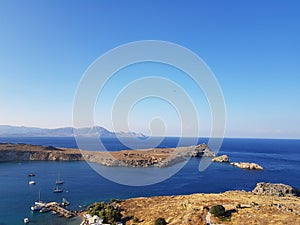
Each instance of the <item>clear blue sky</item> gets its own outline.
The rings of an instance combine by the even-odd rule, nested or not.
[[[0,103],[1,107],[0,124],[51,127],[72,126],[72,105],[77,86],[85,70],[95,59],[109,50],[119,45],[134,41],[152,39],[174,42],[190,49],[200,56],[214,72],[222,88],[227,108],[227,137],[267,137],[300,138],[300,12],[300,1],[230,1],[215,0],[205,1],[110,1],[13,1],[0,1]],[[137,122],[132,125],[135,131],[148,132],[143,122],[158,113],[158,110],[149,111],[162,103],[155,100],[137,105],[136,112],[147,111],[144,117],[137,118]],[[106,109],[100,104],[96,120],[98,124],[109,128],[109,117],[100,113]],[[164,105],[164,113],[168,119],[177,116],[171,107]],[[209,130],[208,113],[202,110],[204,129]],[[170,128],[169,135],[176,135],[176,126]],[[190,94],[197,103],[197,92]],[[189,86],[188,82],[183,82],[183,86]]]

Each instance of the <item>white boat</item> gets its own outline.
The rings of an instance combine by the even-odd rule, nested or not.
[[[37,205],[33,205],[32,207],[31,205],[31,210],[34,211],[39,211],[43,209],[44,207],[45,206]]]
[[[35,181],[32,180],[28,182],[30,183],[28,184],[32,185],[36,184]]]
[[[40,213],[43,213],[51,211],[51,209],[47,207],[43,207],[40,211]]]
[[[24,218],[23,222],[24,220],[24,223],[29,223],[29,219],[28,218]]]
[[[33,185],[36,184],[34,180],[32,180],[32,175],[30,178],[29,185]]]
[[[40,200],[40,189],[39,192],[39,197],[37,202],[36,200],[33,206],[31,206],[31,210],[34,211],[39,211],[46,206],[46,203]]]
[[[62,190],[57,184],[53,191],[55,193],[62,193],[63,192],[63,188]]]
[[[64,181],[60,179],[60,174],[58,174],[58,178],[56,180],[56,184],[59,185],[64,183]]]

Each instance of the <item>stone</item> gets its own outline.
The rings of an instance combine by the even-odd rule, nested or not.
[[[257,183],[256,187],[252,190],[252,193],[263,195],[278,196],[286,196],[288,195],[299,196],[300,192],[300,191],[291,186],[285,184],[279,183],[271,183],[259,182],[261,183]]]
[[[232,162],[231,165],[238,167],[242,169],[257,170],[263,170],[263,167],[258,164],[254,163],[246,162]]]
[[[214,162],[227,163],[231,162],[230,161],[230,160],[228,156],[226,155],[220,155],[222,156],[215,157],[211,160]]]

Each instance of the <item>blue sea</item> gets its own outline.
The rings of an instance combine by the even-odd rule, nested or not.
[[[52,225],[79,224],[81,220],[77,218],[65,219],[49,213],[31,213],[30,207],[38,197],[38,193],[41,192],[41,199],[45,201],[60,201],[64,196],[71,202],[70,209],[80,209],[96,201],[107,201],[113,198],[125,199],[133,197],[165,195],[176,195],[198,193],[216,193],[231,190],[244,190],[249,191],[253,189],[258,181],[284,183],[300,188],[300,140],[247,139],[224,139],[219,154],[227,154],[232,161],[249,161],[261,164],[266,170],[258,171],[241,170],[228,164],[212,163],[204,172],[199,172],[198,168],[200,159],[193,158],[176,174],[163,182],[152,185],[137,187],[118,184],[104,178],[97,173],[85,162],[47,162],[43,161],[29,162],[14,162],[0,163],[0,225],[6,225],[23,224],[23,218],[28,217],[32,224]],[[23,137],[13,137],[11,138],[0,138],[0,142],[25,143],[29,144],[48,145],[59,147],[77,148],[74,138],[50,137],[27,138]],[[107,149],[114,151],[128,148],[114,138],[104,138],[103,142]],[[65,183],[63,184],[64,192],[59,194],[53,194],[54,183],[59,174]],[[166,138],[159,147],[175,147],[178,142],[178,138]],[[28,186],[28,173],[35,173],[36,186]],[[150,168],[133,168],[141,173],[146,172]],[[125,168],[107,168],[117,172]],[[136,148],[146,148],[150,146],[140,146],[137,143]],[[208,142],[204,139],[199,139],[199,143]],[[184,144],[188,144],[188,138]]]

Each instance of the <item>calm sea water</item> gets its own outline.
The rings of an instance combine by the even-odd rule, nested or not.
[[[158,184],[140,187],[127,186],[114,183],[102,177],[97,173],[85,162],[18,162],[0,163],[0,225],[6,225],[23,224],[23,217],[29,217],[33,224],[40,224],[47,225],[80,224],[80,219],[74,218],[69,220],[47,213],[31,213],[30,207],[38,197],[39,189],[41,193],[41,199],[45,201],[61,201],[62,197],[66,197],[71,203],[70,208],[78,209],[96,201],[103,201],[115,198],[125,199],[131,197],[162,195],[177,195],[182,194],[219,192],[243,189],[248,191],[253,189],[256,183],[261,181],[270,182],[282,182],[300,188],[300,140],[228,139],[224,139],[220,154],[227,154],[232,161],[252,161],[260,164],[266,169],[262,171],[251,171],[238,169],[227,164],[212,163],[204,172],[198,172],[199,159],[192,159],[176,174],[170,178]],[[30,144],[51,145],[59,147],[77,147],[74,138],[33,138],[0,138],[0,142],[26,143]],[[108,138],[104,140],[106,148],[114,151],[127,148],[115,139]],[[64,192],[60,194],[52,193],[58,173],[65,182],[63,186]],[[173,147],[177,145],[178,138],[167,138],[161,143],[160,147]],[[27,174],[31,172],[35,173],[36,186],[29,186]],[[142,173],[150,169],[144,168],[134,168]],[[200,138],[199,143],[208,141]],[[137,148],[149,147],[137,145]],[[123,168],[112,168],[117,171]]]

